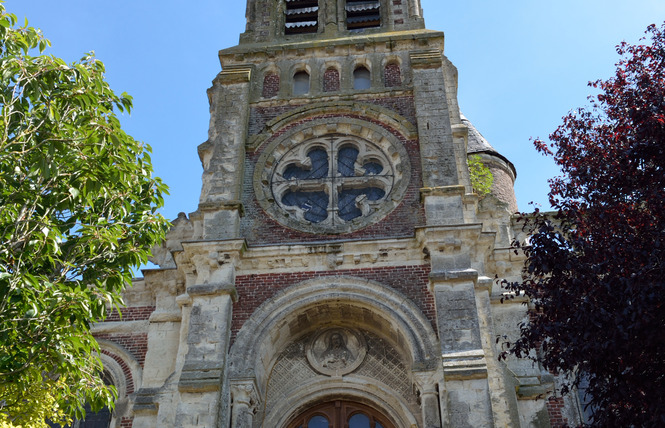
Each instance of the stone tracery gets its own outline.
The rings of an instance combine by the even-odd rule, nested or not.
[[[329,119],[314,119],[289,130],[263,149],[254,173],[254,182],[257,201],[265,211],[281,224],[294,229],[312,233],[338,234],[352,232],[379,221],[399,205],[409,184],[411,168],[407,153],[398,136],[382,128],[364,120],[339,117],[334,128],[328,124]]]
[[[356,137],[336,135],[330,135],[308,141],[293,148],[280,159],[278,167],[273,171],[271,182],[274,199],[285,210],[299,219],[331,228],[362,216],[366,216],[375,211],[392,189],[395,175],[391,164],[384,153],[375,145]]]

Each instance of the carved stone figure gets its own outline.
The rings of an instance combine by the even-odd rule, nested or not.
[[[307,357],[309,362],[315,370],[323,374],[334,376],[340,376],[354,371],[362,362],[366,353],[366,346],[364,338],[359,332],[346,329],[332,329],[321,332],[315,335],[307,347]]]
[[[341,369],[345,368],[350,357],[350,353],[345,344],[342,335],[336,332],[330,336],[329,342],[329,346],[323,356],[323,366],[332,369]]]

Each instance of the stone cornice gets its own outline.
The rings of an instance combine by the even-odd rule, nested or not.
[[[444,32],[422,29],[421,30],[401,31],[363,35],[354,35],[346,37],[323,39],[302,40],[290,42],[278,41],[266,44],[265,42],[239,45],[218,51],[221,63],[242,62],[253,57],[272,57],[281,56],[286,51],[292,51],[329,48],[348,48],[359,49],[369,45],[383,45],[387,51],[398,49],[401,43],[412,45],[414,42],[423,47],[439,45],[439,53],[443,51]]]

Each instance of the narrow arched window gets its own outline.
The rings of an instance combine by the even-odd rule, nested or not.
[[[346,25],[348,30],[359,30],[367,28],[373,28],[381,26],[380,11],[380,0],[346,0],[345,10],[346,14]]]
[[[286,0],[285,19],[285,34],[292,34],[315,33],[318,31],[318,17],[319,11],[318,0]]]
[[[354,90],[363,90],[371,88],[371,76],[370,72],[365,66],[360,66],[355,69],[353,73],[354,85]]]
[[[324,74],[323,81],[323,92],[330,92],[339,91],[340,87],[340,78],[339,71],[336,69],[331,67],[326,70]]]
[[[303,95],[309,93],[310,89],[310,78],[309,74],[305,71],[296,72],[293,78],[293,95]]]
[[[384,79],[386,87],[392,87],[401,86],[402,82],[400,66],[396,63],[392,62],[385,66],[384,73]]]
[[[263,85],[262,93],[262,97],[266,98],[270,98],[274,97],[278,95],[280,82],[280,78],[278,74],[273,72],[270,72],[265,75]]]

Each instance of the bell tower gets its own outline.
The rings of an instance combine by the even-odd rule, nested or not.
[[[522,360],[497,361],[496,336],[512,336],[526,313],[520,302],[499,304],[503,294],[492,278],[519,277],[524,259],[512,252],[515,168],[461,115],[457,101],[457,70],[444,54],[444,34],[425,29],[420,0],[247,0],[247,25],[238,45],[219,51],[221,69],[208,92],[210,119],[208,140],[197,147],[203,167],[201,195],[197,211],[176,219],[164,245],[153,252],[158,269],[148,270],[126,295],[130,306],[153,309],[130,333],[118,326],[105,326],[106,338],[112,341],[115,329],[145,338],[145,351],[136,359],[135,392],[123,411],[133,427],[298,428],[302,427],[399,428],[550,426],[548,411],[572,408],[573,404],[543,399],[553,385],[552,377]],[[491,193],[479,195],[468,159],[481,162],[494,178]]]

